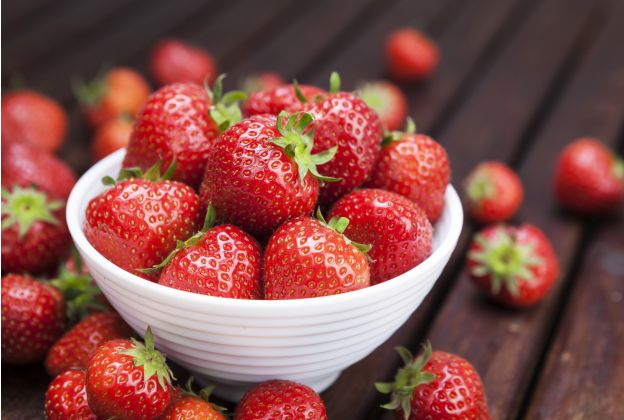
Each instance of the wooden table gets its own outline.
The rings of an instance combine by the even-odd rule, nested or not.
[[[449,150],[455,186],[480,160],[495,159],[507,162],[519,172],[526,187],[526,199],[515,221],[535,223],[549,235],[561,261],[561,275],[547,299],[530,310],[508,311],[486,302],[469,284],[464,267],[465,250],[476,227],[466,223],[455,253],[446,270],[424,303],[390,340],[365,359],[345,371],[336,383],[322,395],[332,419],[394,418],[377,407],[382,400],[373,387],[374,381],[389,380],[400,362],[392,348],[400,343],[416,351],[423,340],[430,339],[434,348],[456,353],[472,361],[484,380],[493,418],[566,419],[624,419],[624,217],[605,220],[581,220],[559,210],[552,198],[551,183],[554,161],[561,148],[575,137],[592,134],[622,153],[624,146],[624,0],[342,0],[289,1],[285,0],[192,0],[176,2],[164,0],[112,0],[93,2],[78,0],[12,0],[3,3],[2,85],[19,76],[30,86],[56,97],[68,110],[71,120],[69,140],[60,154],[80,172],[90,165],[87,151],[89,136],[68,86],[71,76],[93,76],[103,63],[130,65],[147,74],[146,64],[150,46],[163,35],[174,35],[210,49],[231,84],[251,72],[274,69],[286,77],[325,86],[331,69],[340,71],[346,88],[353,88],[356,82],[384,77],[382,54],[384,36],[399,25],[418,25],[431,34],[441,46],[442,62],[434,78],[419,86],[404,86],[418,130],[433,135]],[[4,365],[2,379],[2,416],[7,419],[42,418],[43,392],[49,381],[40,366],[18,368]]]

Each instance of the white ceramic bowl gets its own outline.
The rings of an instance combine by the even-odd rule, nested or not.
[[[134,330],[141,334],[151,325],[157,346],[171,359],[190,370],[200,381],[216,383],[216,394],[235,401],[250,387],[259,382],[275,378],[289,379],[307,384],[320,392],[330,386],[343,370],[368,355],[392,335],[418,307],[440,275],[456,245],[462,226],[463,216],[461,203],[453,187],[449,186],[446,192],[446,205],[441,218],[435,227],[433,254],[417,267],[389,281],[361,290],[333,296],[295,300],[272,301],[228,299],[195,294],[170,288],[142,279],[114,265],[94,249],[83,234],[84,215],[89,200],[105,190],[100,180],[106,175],[117,176],[125,151],[121,150],[103,159],[82,176],[73,189],[67,204],[67,221],[74,242],[95,280],[109,301]]]

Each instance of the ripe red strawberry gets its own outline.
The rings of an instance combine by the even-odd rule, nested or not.
[[[195,394],[192,389],[192,383],[193,377],[190,377],[187,383],[187,389],[180,391],[179,397],[174,399],[164,415],[162,420],[225,420],[227,417],[223,414],[224,408],[213,404],[209,401],[210,395],[214,387],[207,387],[201,390],[199,395]]]
[[[60,292],[51,286],[37,281],[28,276],[9,274],[1,279],[1,301],[2,323],[1,333],[2,361],[14,364],[25,364],[40,361],[54,341],[62,334],[66,324],[65,305]]]
[[[121,117],[108,121],[102,124],[95,132],[91,145],[91,152],[92,160],[96,162],[121,148],[126,148],[129,143],[133,128],[133,121],[125,117]]]
[[[174,39],[166,39],[157,43],[152,51],[150,59],[150,69],[153,77],[159,85],[165,85],[175,83],[183,83],[190,82],[200,84],[207,80],[210,84],[214,80],[217,74],[216,65],[211,55],[206,51],[202,49],[188,44],[180,40]]]
[[[272,380],[257,385],[245,394],[238,405],[234,419],[239,420],[270,419],[304,419],[327,420],[325,405],[319,395],[311,388],[305,385],[285,380]]]
[[[132,68],[118,67],[107,71],[88,84],[81,84],[74,87],[75,94],[84,109],[85,114],[91,126],[96,127],[125,115],[132,118],[137,115],[150,93],[150,88],[144,77]]]
[[[15,185],[26,187],[36,186],[52,197],[56,198],[67,199],[76,181],[76,177],[73,171],[63,162],[53,155],[34,146],[14,142],[10,142],[2,145],[1,171],[2,175],[2,187],[10,189]]]
[[[285,82],[282,77],[278,74],[273,72],[265,72],[257,74],[251,75],[245,78],[242,84],[242,90],[249,94],[262,91],[266,91],[274,89],[285,84]]]
[[[118,266],[132,273],[147,279],[156,280],[157,276],[144,274],[140,269],[152,267],[160,262],[176,247],[177,241],[184,240],[197,231],[200,225],[200,211],[199,198],[193,189],[184,184],[166,180],[172,173],[172,166],[162,178],[158,173],[159,163],[144,174],[134,171],[122,171],[119,182],[89,202],[86,212],[85,235],[91,244],[105,257]],[[140,177],[126,179],[134,174]],[[106,183],[116,182],[109,178]]]
[[[352,242],[342,234],[350,221],[343,217],[332,219],[326,223],[319,212],[319,220],[308,217],[300,217],[285,223],[271,236],[265,251],[264,298],[273,300],[307,298],[343,293],[370,286],[370,273],[366,254],[370,246]]]
[[[1,106],[2,136],[3,142],[28,143],[48,152],[52,152],[58,149],[64,141],[67,130],[67,115],[61,106],[53,99],[31,90],[16,90],[2,95]]]
[[[512,307],[524,307],[532,305],[543,299],[553,285],[559,274],[559,265],[557,257],[549,241],[542,231],[536,227],[528,224],[524,224],[519,227],[504,225],[498,225],[487,227],[475,236],[469,250],[468,255],[467,267],[474,283],[494,300],[504,305]]]
[[[171,384],[172,373],[167,365],[165,356],[155,349],[151,329],[147,329],[144,343],[136,340],[125,340],[121,339],[109,341],[100,346],[90,360],[87,368],[86,385],[89,405],[98,418],[122,420],[149,420],[158,418],[163,415],[170,404],[175,393],[174,388]]]
[[[66,254],[71,245],[71,240],[65,219],[65,201],[52,199],[44,192],[34,187],[24,188],[16,185],[11,191],[2,188],[2,248],[1,255],[3,272],[27,272],[35,274],[47,272],[55,268],[58,260]]]
[[[478,373],[468,361],[456,355],[439,351],[432,352],[431,346],[428,344],[424,346],[424,353],[415,359],[407,348],[401,347],[396,348],[405,364],[396,374],[394,383],[378,383],[374,385],[381,393],[391,394],[392,400],[381,407],[396,411],[397,418],[408,420],[429,419],[444,420],[461,419],[490,420],[484,388]]]
[[[391,133],[385,137],[381,153],[367,185],[371,187],[392,191],[407,197],[418,204],[426,213],[431,222],[435,223],[441,215],[444,205],[444,197],[451,173],[449,160],[445,149],[433,139],[425,135],[413,133],[414,127],[411,120],[405,133]]]
[[[277,115],[284,110],[289,111],[295,111],[299,109],[303,103],[310,101],[317,97],[325,96],[327,92],[317,87],[305,85],[287,84],[282,84],[277,87],[267,90],[263,90],[253,93],[249,96],[248,100],[243,103],[242,108],[244,115],[249,116],[267,114]]]
[[[261,268],[261,249],[255,239],[234,225],[223,225],[212,227],[216,217],[214,209],[210,204],[207,213],[205,223],[201,230],[176,248],[162,263],[150,270],[156,272],[163,268],[157,283],[170,287],[191,292],[215,296],[243,299],[262,299]]]
[[[554,188],[558,201],[567,208],[577,213],[586,215],[610,213],[618,208],[624,200],[624,161],[595,139],[589,138],[582,138],[576,140],[566,147],[560,154],[555,173]]]
[[[365,84],[358,88],[358,94],[365,102],[370,107],[377,113],[385,130],[393,131],[398,130],[403,127],[407,114],[407,99],[404,93],[395,85],[386,81],[373,81]]]
[[[294,114],[289,117],[284,113],[277,117],[268,115],[254,116],[232,126],[217,138],[210,151],[207,162],[205,175],[200,191],[202,203],[206,206],[211,203],[222,220],[236,224],[246,231],[262,237],[269,235],[273,230],[289,219],[311,213],[316,202],[318,187],[316,178],[329,179],[319,174],[315,166],[328,162],[336,151],[335,147],[312,156],[311,151],[313,146],[309,128],[312,118],[309,114]]]
[[[420,81],[429,77],[437,67],[439,59],[439,53],[438,48],[434,41],[418,30],[411,28],[401,28],[391,33],[387,38],[385,47],[386,61],[386,66],[389,73],[394,79],[403,82],[411,82]]]
[[[85,384],[86,380],[86,373],[82,370],[68,370],[55,377],[48,387],[45,397],[45,416],[46,420],[96,420],[97,418],[90,408],[88,404]]]
[[[480,164],[468,175],[464,183],[465,203],[468,211],[473,219],[480,223],[486,224],[490,223],[503,222],[514,216],[523,199],[523,187],[521,181],[515,172],[504,163],[493,161],[488,161]]]
[[[131,337],[132,332],[130,328],[116,312],[100,312],[89,315],[64,334],[50,349],[46,357],[45,364],[47,372],[53,376],[72,368],[86,369],[89,360],[100,345],[109,340]]]
[[[368,253],[371,273],[371,284],[377,284],[400,275],[421,263],[432,253],[432,247],[433,229],[423,210],[418,205],[406,198],[391,192],[374,189],[361,189],[350,193],[335,203],[329,215],[330,219],[336,217],[345,217],[350,220],[344,234],[354,241],[370,244],[371,248]]]

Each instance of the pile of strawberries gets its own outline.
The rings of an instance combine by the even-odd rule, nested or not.
[[[338,74],[331,74],[329,89],[284,82],[277,74],[265,73],[245,81],[246,92],[223,90],[223,76],[218,76],[213,58],[205,51],[173,39],[156,44],[149,63],[155,81],[162,87],[151,94],[146,78],[130,68],[110,68],[90,84],[74,83],[74,89],[94,134],[92,154],[95,161],[123,147],[128,148],[119,175],[102,180],[109,187],[88,204],[84,232],[91,244],[110,261],[143,279],[188,292],[235,299],[287,299],[312,298],[353,291],[388,281],[423,262],[432,252],[433,226],[443,212],[445,192],[451,176],[449,159],[443,147],[425,134],[416,134],[413,122],[407,118],[407,100],[399,88],[386,80],[362,84],[355,93],[341,91]],[[63,142],[67,127],[66,113],[55,101],[35,92],[22,89],[2,97],[2,362],[16,364],[42,362],[53,377],[45,397],[45,418],[188,419],[224,419],[223,409],[209,402],[210,388],[195,394],[190,383],[177,387],[164,355],[157,350],[150,328],[141,342],[103,296],[78,257],[69,257],[71,242],[65,220],[65,202],[77,178],[70,168],[52,154]],[[558,276],[558,260],[547,238],[537,227],[505,225],[522,203],[523,185],[512,169],[499,162],[484,162],[464,180],[464,205],[475,222],[488,225],[475,237],[468,254],[468,269],[475,284],[503,306],[524,307],[542,300]],[[376,383],[377,390],[392,397],[386,407],[404,418],[489,418],[483,386],[477,372],[464,358],[425,347],[418,358],[402,347],[397,349],[405,364],[392,383]],[[555,193],[563,206],[583,215],[614,213],[624,198],[624,164],[595,139],[580,139],[564,149],[556,170]],[[235,419],[292,418],[327,419],[322,399],[309,386],[275,379],[256,386],[243,397],[236,410]],[[415,29],[405,28],[390,34],[385,50],[389,75],[402,82],[423,81],[435,70],[440,55],[434,42]]]

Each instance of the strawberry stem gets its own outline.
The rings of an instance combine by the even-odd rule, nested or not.
[[[143,376],[145,385],[152,376],[156,375],[158,382],[164,390],[167,386],[171,386],[172,378],[175,379],[174,375],[167,364],[165,355],[159,351],[155,349],[151,327],[148,326],[145,334],[144,343],[139,341],[134,338],[130,338],[133,344],[131,348],[121,351],[120,354],[124,354],[132,357],[135,366],[139,367],[143,366]]]
[[[108,86],[106,76],[108,69],[106,68],[102,68],[91,82],[86,82],[79,80],[73,80],[71,84],[71,88],[78,102],[85,106],[97,106],[106,94]]]
[[[242,91],[231,91],[223,94],[223,80],[227,74],[222,74],[217,77],[211,89],[206,80],[204,86],[211,100],[212,104],[209,109],[209,114],[216,124],[220,132],[224,131],[233,124],[242,120],[242,113],[239,106],[239,102],[247,99],[247,94]]]
[[[389,131],[384,133],[381,144],[383,148],[393,143],[392,142],[401,140],[405,134],[414,134],[416,131],[416,125],[411,117],[407,117],[406,126],[403,132],[399,131]]]
[[[166,181],[171,179],[174,175],[177,164],[175,157],[163,175],[161,175],[160,170],[162,162],[160,159],[151,167],[145,172],[143,172],[140,167],[122,168],[119,173],[117,179],[115,179],[110,176],[106,176],[102,178],[102,184],[109,186],[115,185],[118,182],[130,179],[144,179],[153,182]]]
[[[320,207],[317,208],[316,217],[318,221],[323,225],[335,231],[341,235],[344,241],[348,244],[353,246],[361,252],[365,254],[369,252],[373,245],[355,242],[349,239],[344,233],[350,222],[348,218],[335,216],[330,219],[329,222],[326,221],[321,211]]]
[[[16,185],[11,192],[2,187],[1,194],[3,203],[1,211],[2,216],[8,216],[2,220],[1,229],[5,230],[17,224],[18,228],[18,236],[20,240],[24,237],[36,222],[42,222],[54,225],[60,225],[59,220],[53,215],[53,211],[63,208],[64,202],[60,200],[49,200],[48,196],[43,192],[33,187],[25,188]]]
[[[329,84],[330,82],[330,87],[329,92],[332,93],[336,93],[340,91],[341,85],[341,79],[339,75],[336,71],[333,71],[330,75]]]

